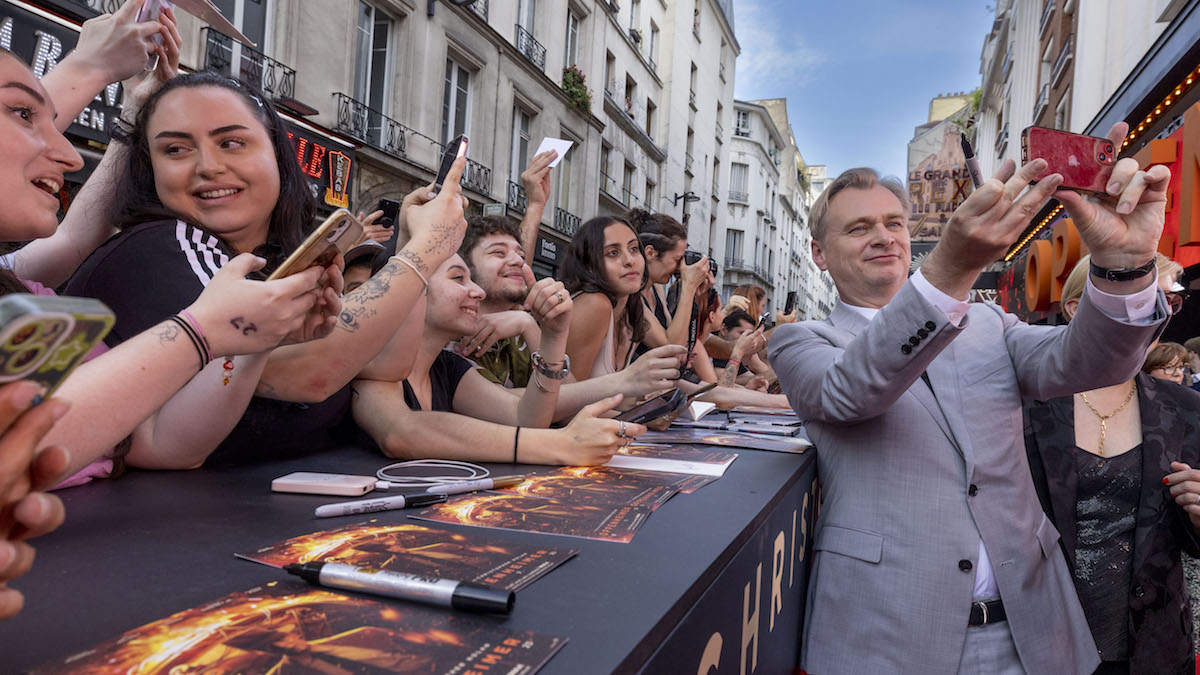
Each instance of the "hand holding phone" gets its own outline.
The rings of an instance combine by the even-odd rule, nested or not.
[[[138,13],[136,20],[139,23],[151,21],[157,21],[164,7],[174,8],[174,4],[168,0],[145,0],[145,1]],[[156,52],[149,57],[143,70],[148,71],[153,71],[158,66],[159,56]],[[162,36],[157,34],[150,39],[157,45],[162,45]]]
[[[797,291],[789,291],[787,297],[783,314],[786,315],[791,315],[795,307],[797,296]]]
[[[442,156],[437,176],[434,183],[434,193],[440,193],[450,171],[455,161],[461,157],[465,157],[469,143],[468,137],[464,134],[453,139],[446,147]]]
[[[314,266],[328,267],[339,253],[344,254],[360,242],[363,234],[363,225],[346,209],[338,209],[307,237],[305,241],[268,277],[268,281],[287,277]]]

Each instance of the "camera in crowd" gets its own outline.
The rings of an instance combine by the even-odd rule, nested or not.
[[[694,264],[700,260],[703,256],[703,254],[689,249],[685,251],[683,260],[685,264],[690,265]],[[716,277],[718,273],[718,267],[714,260],[710,258],[709,263],[710,272]]]

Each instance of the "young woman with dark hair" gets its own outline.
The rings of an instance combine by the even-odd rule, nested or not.
[[[118,344],[193,300],[234,255],[253,252],[269,261],[260,273],[266,273],[301,242],[313,223],[314,207],[284,125],[267,100],[250,85],[214,73],[178,76],[152,95],[141,109],[128,138],[129,154],[117,186],[120,232],[91,255],[69,283],[69,292],[99,298],[115,310],[118,321],[107,342]],[[291,345],[240,359],[213,362],[199,378],[217,389],[211,395],[245,406],[239,424],[217,448],[212,461],[239,462],[318,451],[344,442],[337,428],[347,417],[350,402],[348,384],[358,374],[389,379],[404,377],[394,364],[371,361],[393,335],[423,290],[425,277],[457,248],[465,223],[459,181],[465,161],[458,161],[439,197],[401,212],[414,238],[374,277],[343,299],[340,311],[330,313],[328,326],[339,328],[320,341]],[[175,468],[194,467],[209,458],[209,451],[156,457],[154,465]],[[339,266],[326,268],[320,280],[327,302],[335,302],[343,284]],[[225,389],[226,383],[238,389],[237,397]]]
[[[623,370],[630,362],[634,348],[645,336],[644,307],[638,294],[647,287],[646,260],[637,232],[625,219],[601,216],[590,220],[583,224],[569,245],[558,275],[575,300],[567,347],[577,381]]]
[[[228,271],[216,276],[206,293],[179,305],[141,333],[130,336],[129,344],[105,353],[101,347],[65,381],[56,395],[74,404],[43,440],[41,445],[66,447],[70,455],[58,454],[58,469],[72,473],[90,465],[127,437],[130,454],[151,455],[158,446],[187,450],[216,444],[228,419],[220,402],[196,412],[191,404],[197,388],[188,385],[197,371],[196,360],[261,352],[289,337],[296,340],[319,332],[321,317],[315,313],[319,296],[311,289],[317,274],[271,283],[251,282],[241,278],[257,264],[251,255],[233,262]],[[77,113],[72,109],[59,109],[26,65],[10,54],[0,54],[0,157],[0,184],[6,195],[6,208],[0,211],[0,240],[15,241],[54,236],[57,227],[58,193],[67,172],[79,170],[84,164],[76,151],[55,126],[55,117]],[[4,269],[4,291],[50,295],[54,293],[33,281],[23,281]],[[182,334],[185,322],[207,338],[205,354]],[[227,325],[234,316],[254,324],[258,330],[248,335]],[[91,475],[105,475],[113,466],[107,461],[88,467]],[[169,40],[162,58],[173,61],[177,52],[177,40]],[[25,252],[30,260],[41,258],[41,253]]]
[[[711,277],[708,260],[704,255],[692,265],[683,264],[683,259],[687,246],[687,228],[667,214],[653,214],[641,209],[633,209],[625,217],[639,234],[646,260],[646,274],[650,283],[641,291],[642,300],[649,311],[645,313],[646,334],[635,355],[639,355],[652,348],[668,344],[688,345],[692,313],[698,298],[703,298],[715,281]],[[681,290],[675,307],[669,306],[663,289],[677,273],[680,278],[679,283]]]

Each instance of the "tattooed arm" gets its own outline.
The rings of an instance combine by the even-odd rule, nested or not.
[[[405,220],[414,237],[383,268],[360,287],[343,298],[343,307],[335,331],[323,339],[276,349],[271,353],[258,390],[258,395],[300,402],[322,402],[361,373],[364,378],[380,377],[366,368],[395,335],[419,298],[424,294],[424,282],[443,261],[456,253],[466,228],[459,182],[465,165],[465,158],[458,158],[438,196],[428,203],[410,208]]]

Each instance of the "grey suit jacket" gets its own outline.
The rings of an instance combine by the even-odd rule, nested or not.
[[[808,673],[957,673],[967,629],[980,537],[985,543],[1023,667],[1030,673],[1091,673],[1100,662],[1053,527],[1041,510],[1031,479],[1023,443],[1021,397],[1044,399],[1122,382],[1138,371],[1150,342],[1160,333],[1167,313],[1161,293],[1151,326],[1135,326],[1111,320],[1085,298],[1069,327],[1032,326],[990,304],[972,304],[962,327],[955,326],[909,283],[870,322],[840,302],[827,321],[786,325],[776,330],[770,341],[770,360],[788,397],[817,448],[823,500],[816,527],[801,662]],[[926,370],[933,391],[919,378]]]

